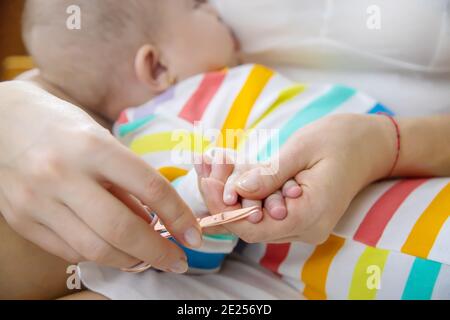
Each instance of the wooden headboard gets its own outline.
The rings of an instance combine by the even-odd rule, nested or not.
[[[24,72],[29,70],[33,68],[33,64],[32,59],[28,56],[12,56],[5,58],[2,64],[2,71],[1,80],[11,80]]]
[[[17,73],[20,70],[29,68],[29,62],[25,62],[27,59],[6,58],[13,56],[22,56],[27,54],[21,38],[21,18],[24,2],[24,0],[0,0],[0,79],[9,79]]]

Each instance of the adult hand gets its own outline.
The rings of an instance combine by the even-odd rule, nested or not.
[[[238,178],[245,172],[257,167],[256,165],[236,162],[234,151],[227,149],[220,149],[218,148],[207,151],[209,152],[196,159],[195,169],[197,173],[199,187],[204,201],[207,206],[210,213],[217,213],[222,211],[217,211],[217,204],[225,209],[259,207],[259,211],[248,217],[248,221],[254,223],[259,223],[263,217],[263,213],[266,213],[276,220],[283,220],[287,214],[287,210],[284,198],[296,198],[300,197],[302,192],[300,186],[292,179],[288,180],[281,188],[262,201],[260,200],[238,199],[238,195],[235,189],[234,181]],[[211,196],[219,192],[223,194],[222,201],[215,198],[211,200]],[[205,184],[210,183],[210,188],[205,188]]]
[[[70,262],[91,261],[118,268],[131,267],[143,261],[163,270],[181,273],[187,270],[186,257],[182,250],[172,242],[159,236],[142,217],[146,216],[143,208],[130,194],[135,196],[157,214],[179,242],[189,247],[201,246],[200,228],[192,213],[165,179],[115,140],[113,136],[84,112],[72,105],[54,97],[28,82],[0,83],[0,211],[13,229],[27,239],[53,254]]]
[[[268,215],[257,225],[242,221],[227,225],[227,229],[234,233],[247,242],[262,242],[281,243],[300,241],[318,245],[326,240],[358,192],[368,184],[388,175],[396,156],[396,131],[391,121],[387,117],[362,115],[334,115],[318,121],[298,131],[281,150],[278,158],[271,161],[279,161],[280,166],[263,166],[250,170],[237,180],[236,188],[241,197],[257,200],[264,199],[282,186],[287,181],[293,177],[302,188],[303,194],[298,199],[285,199],[288,212],[287,217],[281,221],[276,221]],[[220,199],[223,186],[220,191],[209,196],[209,205],[218,211],[235,208],[225,206]],[[205,185],[205,189],[213,190],[213,186]],[[278,171],[272,172],[271,167],[279,167]],[[212,184],[212,181],[205,181],[204,184]]]

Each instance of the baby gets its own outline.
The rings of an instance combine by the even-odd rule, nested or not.
[[[257,65],[248,65],[227,69],[238,65],[239,45],[233,33],[206,1],[192,0],[131,0],[126,2],[117,0],[62,0],[49,2],[44,0],[27,0],[24,17],[24,40],[40,72],[39,80],[63,93],[71,101],[109,120],[119,119],[115,127],[116,136],[125,144],[168,178],[198,217],[206,216],[210,213],[204,201],[209,193],[199,188],[197,171],[205,175],[203,168],[224,184],[233,177],[234,164],[238,165],[240,172],[249,165],[269,159],[289,136],[302,126],[336,109],[345,112],[345,108],[337,108],[350,99],[363,113],[373,107],[374,101],[357,94],[354,90],[337,86],[315,87],[296,84],[267,68]],[[191,272],[200,273],[218,271],[225,255],[232,251],[238,240],[233,236],[204,236],[204,247],[195,251],[185,248]],[[287,213],[283,197],[300,197],[301,189],[293,179],[281,190],[264,201],[265,212],[274,219],[283,219]],[[76,4],[80,9],[80,29],[68,30],[66,8]],[[234,205],[239,197],[229,186],[224,192],[224,204]],[[242,206],[261,206],[261,202],[242,199]],[[255,223],[262,219],[262,211],[248,219]],[[198,162],[198,155],[209,152],[211,160],[206,155]],[[323,103],[309,104],[319,96]],[[214,133],[197,132],[199,128]]]
[[[193,157],[181,164],[173,164],[170,152],[159,152],[158,148],[168,151],[178,142],[166,134],[144,142],[144,149],[153,147],[153,151],[140,151],[135,148],[138,138],[135,134],[136,130],[149,127],[165,131],[191,131],[193,121],[202,121],[201,112],[205,110],[214,90],[220,87],[227,73],[224,69],[238,65],[238,53],[239,45],[231,30],[225,25],[216,12],[206,1],[192,0],[132,0],[128,1],[110,0],[62,0],[49,2],[44,0],[27,0],[23,22],[23,34],[25,43],[40,73],[37,79],[42,84],[63,94],[66,99],[103,118],[113,121],[120,117],[117,127],[117,135],[126,144],[176,185],[181,195],[199,217],[208,215],[210,210],[205,206],[196,181],[197,177],[193,168]],[[220,236],[205,236],[203,248],[195,251],[184,248],[187,253],[191,272],[198,273],[217,271],[224,257],[234,249],[238,238],[221,234]],[[168,97],[179,89],[172,86],[178,83],[187,90],[194,90],[200,78],[190,78],[195,75],[223,70],[206,76],[197,96],[184,110],[185,119],[174,120],[173,106],[182,107],[182,96],[174,100],[172,106],[159,108],[158,103],[168,102]],[[277,219],[282,219],[287,213],[281,193],[276,193],[267,204],[267,212]],[[66,26],[67,8],[74,5],[80,8],[80,29],[72,30]],[[221,119],[225,115],[225,110],[218,106],[210,109],[223,115],[211,114],[213,122],[205,123],[208,129],[219,128]],[[300,196],[299,186],[291,180],[284,188],[285,195],[296,197]],[[262,75],[266,81],[273,72],[262,67],[255,67],[255,77]],[[203,153],[212,146],[212,139],[207,148],[188,151],[184,158]],[[231,71],[243,78],[251,66]],[[238,196],[229,188],[227,202],[236,202]],[[258,222],[262,217],[262,211],[250,217],[249,221]],[[234,108],[246,110],[251,106],[242,101]],[[123,110],[143,104],[136,114]],[[150,121],[155,114],[164,114],[165,120]],[[258,202],[244,200],[244,206],[262,205]],[[214,172],[226,170],[226,166],[215,166]],[[183,175],[188,178],[181,182]]]
[[[116,123],[114,133],[125,145],[166,176],[198,217],[208,216],[216,208],[236,208],[262,204],[239,198],[233,188],[234,171],[242,172],[256,164],[270,160],[269,170],[276,170],[279,165],[276,160],[277,151],[296,131],[320,118],[333,113],[373,113],[390,111],[373,99],[353,89],[338,85],[308,85],[295,83],[261,65],[238,65],[238,45],[231,31],[205,1],[185,0],[28,0],[24,17],[24,40],[40,71],[37,81],[88,111]],[[436,297],[448,295],[450,267],[404,251],[396,236],[421,215],[420,206],[408,204],[416,214],[400,214],[393,223],[394,236],[386,237],[384,244],[375,246],[353,238],[361,220],[373,221],[373,201],[380,198],[378,188],[368,203],[358,203],[351,218],[343,222],[338,232],[317,248],[303,243],[275,244],[257,244],[245,247],[242,255],[281,276],[283,280],[304,293],[309,298],[337,297],[341,299],[349,297],[366,298],[374,293],[366,288],[366,264],[381,263],[385,290],[382,297],[401,298],[403,292],[426,289],[431,292],[436,281]],[[204,246],[197,251],[185,248],[191,273],[207,273],[219,270],[226,255],[234,249],[237,238],[228,234],[204,235]],[[110,297],[127,289],[125,297],[133,297],[134,286],[149,286],[132,275],[116,272],[114,278],[102,276],[95,265],[80,265],[81,274],[85,285]],[[285,197],[301,197],[301,189],[295,181],[290,181],[281,190],[264,201],[264,216],[261,212],[249,218],[254,224],[263,219],[281,220],[286,216]],[[66,8],[75,4],[81,8],[80,30],[69,30],[66,26]],[[398,194],[391,194],[384,201],[397,203]],[[430,198],[429,191],[423,191],[425,198]],[[443,186],[433,190],[433,196]],[[84,277],[86,269],[91,277]],[[438,279],[436,270],[442,270]],[[400,190],[403,199],[403,186]]]
[[[51,2],[43,0],[29,0],[26,4],[23,20],[23,38],[28,49],[40,71],[40,77],[48,83],[57,87],[81,106],[99,113],[113,122],[125,108],[139,105],[157,96],[176,83],[203,72],[213,71],[235,66],[238,60],[237,54],[238,44],[231,31],[220,19],[216,13],[205,1],[191,0],[132,0],[128,1],[110,0],[60,0]],[[70,16],[65,11],[74,4],[80,8],[80,29],[71,30],[65,25]]]

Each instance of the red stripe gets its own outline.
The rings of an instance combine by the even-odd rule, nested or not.
[[[404,180],[399,182],[383,194],[375,204],[374,204],[365,217],[354,236],[354,240],[358,241],[367,245],[375,247],[380,239],[387,225],[398,209],[408,196],[416,189],[427,181],[427,179],[412,179],[410,180]]]
[[[126,111],[122,111],[120,115],[118,120],[117,121],[118,124],[125,124],[129,122],[129,119],[128,119]]]
[[[279,275],[279,267],[287,257],[290,249],[291,244],[289,242],[285,244],[267,244],[266,251],[264,257],[260,261],[260,265]]]
[[[201,120],[206,109],[223,82],[226,76],[226,72],[217,72],[206,74],[199,87],[187,103],[183,108],[179,116],[184,119],[192,123],[196,122]]]

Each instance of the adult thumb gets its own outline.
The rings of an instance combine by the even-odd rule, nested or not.
[[[300,172],[306,168],[309,161],[306,157],[309,153],[305,152],[304,148],[296,139],[288,142],[280,151],[279,155],[272,158],[269,164],[259,166],[248,171],[239,177],[236,181],[236,190],[239,195],[244,198],[254,200],[260,200],[264,199],[275,192],[281,189],[284,184],[289,180],[293,178]]]

